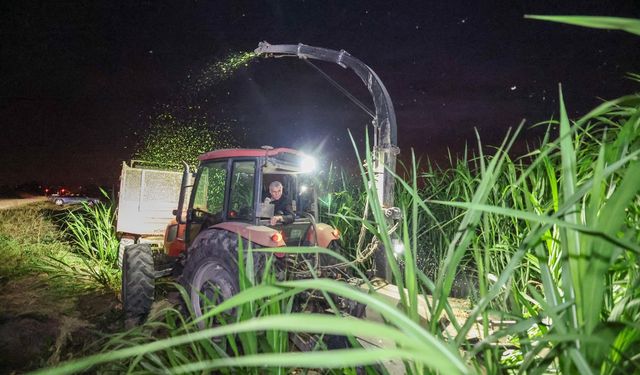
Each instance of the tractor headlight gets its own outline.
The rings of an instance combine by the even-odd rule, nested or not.
[[[301,164],[301,170],[306,173],[314,171],[317,167],[317,161],[312,157],[308,156],[304,156],[301,161],[300,166]]]

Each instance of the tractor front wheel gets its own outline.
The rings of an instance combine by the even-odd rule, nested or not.
[[[155,288],[154,263],[151,248],[148,244],[134,244],[126,247],[124,251],[122,265],[122,300],[125,319],[125,326],[128,328],[141,324],[146,318],[151,308],[154,298]]]
[[[238,242],[236,234],[218,230],[210,230],[200,234],[191,246],[188,253],[181,279],[182,286],[186,289],[189,299],[186,303],[188,308],[193,314],[194,319],[200,318],[207,310],[209,304],[217,305],[238,293],[239,289],[238,270],[236,259]],[[203,330],[206,325],[202,320],[198,325]],[[234,310],[225,312],[233,316]]]

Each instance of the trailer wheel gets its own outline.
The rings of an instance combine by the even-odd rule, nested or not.
[[[145,320],[151,308],[154,298],[155,286],[154,265],[151,248],[148,244],[136,244],[125,247],[122,265],[122,300],[125,317],[125,325],[127,329],[140,324]]]

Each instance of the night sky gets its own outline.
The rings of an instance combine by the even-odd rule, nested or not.
[[[323,1],[121,1],[3,1],[1,5],[0,83],[0,185],[36,180],[46,184],[112,184],[117,181],[121,161],[129,159],[152,116],[168,105],[176,108],[196,103],[211,119],[234,126],[248,148],[268,144],[275,146],[314,147],[327,160],[348,161],[353,154],[346,130],[350,128],[360,141],[370,118],[343,96],[308,65],[297,59],[260,59],[238,70],[232,77],[195,91],[194,82],[205,68],[233,53],[254,50],[263,39],[273,44],[300,43],[347,51],[376,70],[391,94],[397,114],[399,145],[404,156],[414,147],[421,156],[441,161],[448,148],[460,152],[466,143],[475,143],[474,126],[487,144],[498,144],[509,127],[515,127],[525,117],[529,125],[551,118],[558,110],[558,86],[561,82],[570,116],[577,117],[604,100],[638,91],[638,84],[624,78],[625,72],[640,72],[640,38],[623,32],[598,30],[524,19],[525,14],[614,16],[640,18],[640,4],[636,1],[614,1],[548,1],[457,2]],[[316,63],[369,106],[369,94],[355,75],[333,64]],[[538,131],[526,131],[518,148],[540,136]]]

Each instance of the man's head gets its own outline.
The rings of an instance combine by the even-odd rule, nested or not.
[[[271,196],[274,200],[278,200],[281,198],[283,191],[283,184],[278,181],[273,181],[269,186],[269,191]]]

